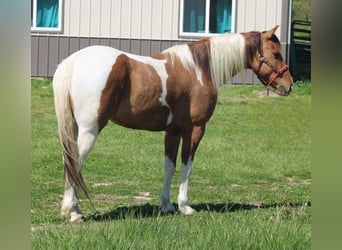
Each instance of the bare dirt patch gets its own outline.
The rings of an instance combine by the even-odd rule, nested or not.
[[[96,196],[94,200],[100,201],[103,202],[111,202],[115,200],[122,199],[132,199],[139,203],[144,202],[148,202],[152,200],[152,198],[150,194],[150,192],[140,192],[139,195],[135,196],[117,195],[100,194]]]
[[[257,96],[261,98],[270,97],[279,97],[279,95],[272,91],[268,91],[267,89],[263,90],[254,90],[253,93],[257,95]]]

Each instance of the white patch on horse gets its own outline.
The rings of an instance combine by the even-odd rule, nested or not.
[[[181,170],[181,183],[179,188],[178,203],[179,209],[182,213],[187,215],[192,214],[196,211],[188,205],[188,195],[187,197],[188,190],[189,178],[191,173],[192,167],[192,162],[190,158],[190,156],[187,162],[188,163],[182,163]]]
[[[173,115],[170,107],[166,100],[167,92],[167,86],[166,84],[168,76],[165,66],[166,62],[166,60],[160,60],[149,57],[145,57],[132,54],[128,53],[125,53],[127,56],[137,61],[139,61],[147,64],[151,66],[155,69],[161,80],[162,90],[162,92],[159,98],[159,102],[163,105],[161,106],[167,107],[169,111],[169,115],[168,115],[166,124],[169,125],[172,121]]]
[[[91,128],[97,127],[98,110],[100,105],[100,98],[107,82],[108,76],[112,69],[112,67],[115,63],[117,58],[122,52],[113,48],[101,46],[90,46],[75,53],[65,60],[70,60],[74,62],[74,67],[72,75],[73,75],[70,90],[75,110],[75,117],[78,125]]]
[[[172,177],[175,171],[175,165],[173,161],[167,156],[165,158],[165,173],[163,186],[162,191],[160,197],[160,203],[161,209],[163,213],[173,212],[175,209],[173,205],[171,204],[170,199],[170,190]]]

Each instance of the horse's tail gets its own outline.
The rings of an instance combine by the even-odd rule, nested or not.
[[[80,171],[80,166],[78,149],[77,144],[78,127],[73,112],[73,106],[70,94],[71,79],[74,65],[72,60],[66,58],[58,67],[53,78],[53,86],[55,110],[57,119],[59,136],[62,147],[62,153],[64,164],[64,175],[68,180],[70,184],[80,188],[84,192],[89,200],[89,192],[85,184]]]

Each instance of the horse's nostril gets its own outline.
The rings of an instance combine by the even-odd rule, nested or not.
[[[284,95],[283,96],[287,95],[286,90],[285,92],[285,87],[282,85],[280,85],[279,88],[280,95]]]

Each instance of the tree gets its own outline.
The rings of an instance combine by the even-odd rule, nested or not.
[[[311,21],[311,0],[293,0],[292,3],[292,20],[298,20]]]

